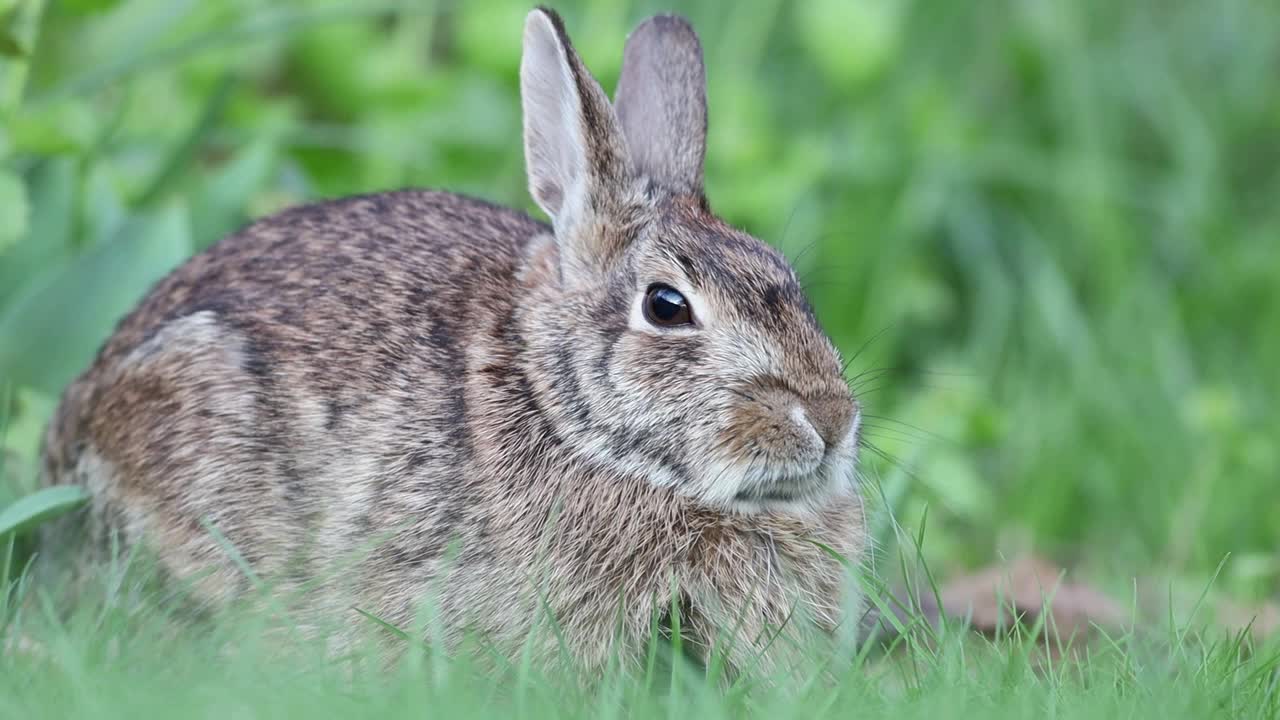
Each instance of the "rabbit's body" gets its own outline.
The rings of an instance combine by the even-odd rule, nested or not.
[[[406,628],[429,597],[453,640],[472,629],[513,653],[549,611],[577,660],[598,667],[614,649],[634,658],[658,616],[677,604],[684,633],[701,648],[722,643],[721,631],[741,639],[728,658],[740,668],[772,629],[801,616],[830,631],[854,603],[845,593],[845,571],[828,550],[859,560],[863,544],[862,506],[852,477],[858,418],[836,353],[818,328],[788,265],[776,252],[714,218],[701,195],[701,136],[694,137],[696,156],[663,157],[619,99],[618,118],[592,87],[554,16],[535,10],[525,31],[526,146],[534,195],[555,219],[555,229],[518,212],[447,193],[405,191],[300,207],[260,221],[197,256],[159,284],[107,342],[90,370],[69,388],[46,438],[45,481],[81,483],[90,489],[88,559],[113,538],[153,548],[167,574],[192,581],[199,600],[216,606],[245,595],[251,584],[210,528],[305,612],[357,607]],[[659,17],[642,33],[661,54],[637,42],[629,97],[652,99],[653,60],[697,48],[685,24]],[[538,116],[563,110],[578,101],[578,136],[556,141],[566,123]],[[699,121],[657,98],[660,113],[677,126]],[[540,653],[556,653],[556,635],[547,632]]]

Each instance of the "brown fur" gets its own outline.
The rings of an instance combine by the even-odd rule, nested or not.
[[[198,599],[215,607],[247,595],[249,584],[201,522],[218,529],[256,573],[286,590],[317,581],[360,547],[374,545],[353,570],[305,595],[300,612],[338,610],[353,604],[406,627],[426,595],[433,595],[451,640],[473,629],[514,654],[545,608],[553,612],[576,660],[597,668],[615,651],[637,661],[655,615],[678,602],[686,635],[700,649],[721,645],[737,671],[766,645],[765,668],[783,663],[783,642],[768,646],[769,629],[808,622],[830,632],[857,600],[845,596],[845,572],[822,545],[857,561],[864,550],[862,508],[853,474],[858,414],[843,378],[838,354],[819,328],[790,267],[778,253],[711,216],[701,195],[702,131],[673,156],[660,155],[680,104],[703,104],[698,41],[684,21],[666,16],[640,26],[627,45],[643,66],[623,73],[637,94],[617,100],[629,106],[656,96],[666,109],[651,129],[633,115],[621,125],[550,11],[537,10],[526,28],[526,106],[531,188],[555,221],[555,229],[515,211],[443,192],[407,191],[308,205],[260,221],[193,258],[167,278],[120,325],[87,372],[68,389],[46,436],[45,481],[84,484],[92,493],[83,558],[97,558],[109,535],[151,548],[169,576],[194,579]],[[678,287],[693,300],[700,327],[667,331],[637,324],[637,304],[654,281]],[[578,101],[579,152],[566,153],[537,113],[554,113],[564,92]],[[664,52],[696,66],[667,76],[698,79],[653,88]],[[571,83],[558,85],[557,62],[567,62]],[[548,659],[558,651],[551,638],[537,650]],[[547,21],[562,54],[548,52]],[[727,629],[741,640],[725,646]]]

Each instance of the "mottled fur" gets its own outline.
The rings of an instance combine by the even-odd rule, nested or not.
[[[864,545],[862,507],[854,478],[858,415],[836,351],[820,329],[789,265],[777,252],[713,217],[700,190],[706,116],[700,48],[688,24],[667,15],[646,22],[629,40],[619,99],[623,122],[577,58],[555,14],[536,9],[527,22],[523,85],[531,192],[554,219],[554,229],[515,211],[447,193],[410,190],[302,206],[260,221],[191,259],[151,291],[67,392],[46,436],[45,482],[84,484],[92,493],[82,558],[96,558],[108,536],[152,549],[166,574],[193,582],[197,600],[216,608],[246,595],[249,583],[202,523],[216,527],[257,574],[288,590],[324,577],[340,559],[373,545],[352,570],[304,595],[299,612],[359,607],[407,627],[425,595],[432,594],[451,639],[473,629],[513,653],[545,608],[554,613],[575,660],[597,668],[614,651],[636,660],[656,615],[678,602],[686,637],[703,650],[723,642],[722,629],[741,638],[727,653],[732,670],[747,664],[773,628],[809,622],[830,632],[857,600],[845,596],[845,572],[823,545],[858,561]],[[647,287],[656,281],[681,289],[692,303],[698,327],[664,329],[648,326],[639,307]],[[780,664],[783,650],[769,649],[765,666]],[[558,651],[551,639],[538,651],[550,659]]]

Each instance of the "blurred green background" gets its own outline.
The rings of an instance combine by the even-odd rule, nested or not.
[[[556,2],[585,61],[611,92],[627,31],[650,12],[678,9],[700,29],[708,65],[710,120],[707,185],[711,203],[725,218],[776,245],[794,259],[826,328],[848,355],[871,418],[866,470],[882,552],[892,543],[890,512],[914,534],[926,519],[924,558],[943,574],[1031,550],[1121,581],[1136,574],[1205,581],[1227,557],[1218,584],[1234,595],[1256,597],[1280,592],[1280,11],[1274,0],[833,0],[658,3]],[[37,436],[63,385],[86,365],[115,320],[166,270],[251,218],[309,199],[408,186],[445,187],[530,209],[523,173],[517,69],[527,1],[362,3],[321,0],[0,0],[0,375],[5,451],[0,503],[32,487]]]

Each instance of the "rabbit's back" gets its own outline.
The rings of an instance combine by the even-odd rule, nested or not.
[[[374,370],[385,371],[397,365],[395,355],[425,329],[434,345],[458,345],[444,336],[455,325],[463,325],[467,305],[509,301],[511,276],[519,265],[521,248],[531,238],[551,229],[519,212],[460,195],[429,191],[400,191],[304,205],[264,218],[200,253],[162,281],[122,323],[96,359],[96,370],[134,351],[166,323],[194,313],[211,312],[255,337],[253,351],[267,361],[274,354],[290,353],[325,373],[312,379],[325,390],[351,390]],[[336,397],[335,419],[339,421],[345,397]],[[371,345],[388,352],[367,353]]]
[[[312,581],[320,558],[333,559],[389,529],[380,517],[394,517],[398,493],[414,492],[422,506],[462,507],[457,477],[473,448],[467,434],[465,377],[468,352],[484,352],[486,342],[475,339],[511,311],[513,281],[525,243],[548,229],[522,213],[444,192],[407,191],[301,206],[261,220],[199,254],[157,285],[103,347],[91,368],[68,390],[46,437],[45,482],[85,484],[92,492],[87,549],[97,556],[115,539],[129,543],[146,535],[160,541],[164,569],[179,575],[212,563],[226,570],[209,577],[199,593],[207,599],[231,599],[248,581],[201,523],[217,528],[255,570],[276,577]],[[404,487],[405,477],[431,477],[435,487]],[[436,524],[444,534],[466,520],[458,515]]]

